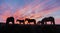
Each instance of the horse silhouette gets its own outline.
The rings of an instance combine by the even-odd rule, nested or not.
[[[27,23],[34,22],[32,23],[36,24],[36,20],[35,19],[31,19],[27,18],[24,20],[29,22]]]
[[[50,21],[52,25],[52,22],[55,26],[55,22],[54,17],[49,16],[51,17],[46,17],[41,20],[41,24],[45,24],[43,23],[48,24],[46,23]]]
[[[37,24],[41,24],[41,21],[38,21]]]
[[[22,20],[17,19],[17,20],[21,25],[21,23],[25,24],[25,22],[26,21]]]
[[[6,24],[9,24],[9,22],[13,22],[11,23],[14,24],[14,17],[8,17],[6,20]]]

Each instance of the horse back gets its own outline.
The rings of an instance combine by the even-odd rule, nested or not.
[[[24,20],[18,20],[16,21],[23,22],[24,22]]]

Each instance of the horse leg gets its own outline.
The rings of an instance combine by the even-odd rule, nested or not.
[[[9,21],[6,21],[6,24],[9,24]]]
[[[53,24],[53,22],[51,20],[51,24]]]
[[[9,24],[10,20],[11,19],[7,19],[6,22],[6,24]]]
[[[36,21],[34,21],[34,24],[36,24]]]
[[[44,22],[41,22],[41,25],[44,25]]]
[[[25,22],[22,23],[25,24]]]
[[[28,20],[28,24],[30,24],[30,22]]]
[[[47,22],[44,23],[47,24]]]
[[[14,21],[12,21],[12,24],[14,24]]]
[[[21,22],[18,23],[21,24]]]
[[[55,21],[53,21],[53,25],[55,25]]]

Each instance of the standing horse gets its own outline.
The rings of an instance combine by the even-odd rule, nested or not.
[[[29,22],[27,23],[34,22],[34,24],[36,24],[36,20],[35,19],[31,19],[27,18],[24,20]]]
[[[6,21],[6,24],[9,24],[9,22],[13,22],[11,23],[14,24],[14,17],[8,17]]]
[[[45,24],[50,21],[52,25],[52,22],[55,26],[55,21],[53,17],[46,17],[42,19],[41,24],[44,24],[45,22]]]
[[[21,23],[25,24],[25,22],[26,21],[22,20],[17,19],[16,23],[18,20],[21,25]]]

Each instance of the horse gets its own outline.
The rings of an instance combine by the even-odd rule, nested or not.
[[[39,21],[36,23],[41,25],[41,21]]]
[[[6,20],[6,24],[9,24],[9,22],[13,22],[11,23],[14,24],[14,17],[8,17]]]
[[[46,23],[50,21],[52,25],[52,22],[55,26],[55,22],[54,17],[49,16],[51,17],[46,17],[41,20],[41,24],[45,24],[43,23],[48,24]]]
[[[36,20],[35,19],[31,19],[27,18],[24,20],[29,22],[27,23],[34,22],[32,23],[36,24]]]
[[[22,20],[17,19],[16,22],[18,21],[21,25],[21,23],[25,24],[25,22],[26,21]]]

